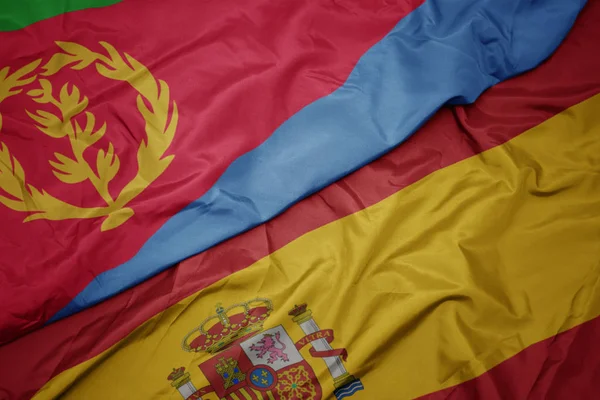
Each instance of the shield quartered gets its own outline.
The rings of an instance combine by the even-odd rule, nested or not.
[[[200,368],[217,395],[222,399],[233,400],[260,399],[279,400],[320,400],[323,392],[311,366],[302,356],[283,326],[279,325],[235,344],[199,365]]]

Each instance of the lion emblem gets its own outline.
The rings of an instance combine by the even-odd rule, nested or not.
[[[286,345],[280,339],[280,332],[276,332],[275,334],[264,334],[263,338],[255,344],[250,345],[250,350],[257,352],[256,356],[261,359],[268,353],[269,356],[267,360],[267,364],[271,364],[280,359],[285,362],[289,362],[289,356],[283,351],[286,349]]]

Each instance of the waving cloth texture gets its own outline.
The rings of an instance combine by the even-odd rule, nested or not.
[[[346,370],[360,378],[365,387],[356,399],[408,399],[446,388],[477,377],[530,346],[600,317],[599,272],[598,267],[600,216],[594,212],[600,205],[600,143],[597,139],[600,126],[596,110],[600,103],[600,94],[574,106],[504,144],[440,170],[372,206],[310,232],[250,266],[185,299],[150,319],[108,350],[54,377],[34,399],[96,399],[120,397],[160,398],[174,392],[166,377],[171,369],[185,366],[197,388],[216,383],[203,364],[234,357],[244,372],[243,357],[233,341],[231,349],[217,353],[200,351],[191,354],[182,349],[182,340],[194,326],[218,325],[218,319],[203,320],[214,313],[214,305],[226,300],[231,305],[256,298],[269,300],[273,313],[265,313],[265,335],[282,324],[292,337],[302,338],[302,331],[286,313],[306,301],[315,321],[336,331],[331,344],[347,350]],[[306,356],[315,370],[325,398],[331,398],[332,387],[324,361]],[[98,382],[113,382],[98,391]],[[227,329],[236,329],[233,316]]]
[[[275,216],[297,201],[333,182],[395,147],[414,132],[444,103],[458,104],[471,102],[492,85],[535,67],[555,50],[570,29],[585,1],[565,2],[561,0],[533,1],[463,0],[456,2],[429,0],[400,22],[389,34],[362,57],[344,85],[330,95],[307,106],[284,123],[259,147],[235,160],[210,190],[171,219],[153,236],[130,261],[97,277],[66,307],[53,318],[60,318],[96,303],[151,276],[176,262],[206,249]]]
[[[0,33],[0,111],[2,115],[0,213],[4,229],[0,231],[0,304],[0,343],[5,343],[48,322],[75,313],[148,279],[182,260],[272,218],[296,202],[384,154],[409,137],[444,104],[469,103],[492,85],[537,66],[559,46],[586,1],[461,0],[452,2],[431,0],[304,2],[259,0],[252,2],[179,0],[175,3],[156,0],[118,2],[79,0],[54,2],[0,28],[15,30]],[[39,17],[48,19],[14,31]],[[23,16],[11,5],[7,15]]]
[[[332,92],[342,84],[362,54],[388,33],[399,20],[421,4],[423,0],[403,0],[390,4],[385,0],[350,2],[344,8],[332,2],[310,2],[257,0],[253,2],[178,0],[176,5],[160,0],[128,0],[109,6],[66,13],[11,32],[0,32],[0,94],[2,174],[0,193],[0,252],[0,344],[41,326],[72,299],[97,275],[129,260],[167,220],[206,192],[234,159],[258,146],[284,121],[307,104]],[[0,8],[2,16],[17,24],[77,8],[108,3],[103,0],[44,1],[26,0]],[[166,135],[166,121],[172,122],[176,105],[178,117],[174,133]],[[136,83],[142,97],[137,97],[133,86],[122,78]],[[147,112],[159,104],[160,115]],[[120,74],[109,72],[118,66]]]
[[[482,373],[476,360],[485,360],[484,370],[527,346],[543,330],[554,334],[545,309],[531,306],[550,290],[553,298],[545,304],[572,303],[572,318],[560,327],[565,330],[595,315],[594,295],[587,297],[594,274],[581,279],[582,291],[571,302],[565,286],[553,291],[548,288],[576,280],[586,259],[596,260],[597,218],[578,219],[575,214],[595,206],[596,186],[574,176],[593,175],[594,164],[579,160],[595,148],[594,135],[583,135],[597,121],[590,111],[598,100],[587,101],[590,107],[574,106],[600,93],[600,56],[594,51],[600,28],[595,22],[600,14],[600,2],[587,6],[569,36],[549,61],[529,73],[496,85],[470,106],[444,107],[404,145],[296,205],[277,218],[198,255],[102,303],[0,347],[0,398],[29,398],[52,377],[40,397],[83,393],[103,373],[96,370],[105,362],[115,366],[123,353],[122,366],[136,376],[118,374],[106,386],[130,387],[131,379],[142,379],[145,388],[155,375],[161,395],[178,397],[165,378],[172,366],[166,361],[185,355],[178,346],[181,338],[169,315],[187,320],[191,309],[203,308],[190,314],[194,324],[186,325],[182,335],[210,312],[214,301],[243,301],[257,294],[310,302],[322,329],[336,327],[333,349],[347,349],[349,363],[367,354],[370,362],[354,371],[365,382],[365,390],[356,394],[356,399],[391,395],[394,399],[436,390]],[[589,397],[599,391],[593,375],[599,360],[590,356],[599,322],[598,318],[537,343],[473,380],[430,395],[432,399],[472,397],[497,398],[533,398]],[[457,293],[464,295],[477,293],[479,307],[493,303],[477,289],[495,279],[506,295],[494,297],[514,324],[511,330],[494,329],[485,313],[468,325],[456,318],[470,308],[468,301],[458,301],[458,295],[421,302],[423,320],[444,319],[448,325],[438,331],[424,329],[427,353],[403,351],[394,359],[395,348],[420,340],[416,333],[422,320],[413,324],[402,318],[415,290],[435,290],[432,285],[419,289],[403,284],[417,277],[406,273],[418,269],[424,277],[434,271],[447,278],[457,268],[487,269],[497,258],[494,253],[484,261],[467,256],[490,244],[489,234],[500,234],[504,239],[491,242],[507,257],[516,243],[510,236],[531,234],[518,227],[535,215],[544,222],[534,225],[532,245],[510,264],[521,265],[517,281],[504,274],[513,268],[499,266],[490,279],[467,283]],[[298,257],[309,262],[281,259],[288,250],[274,254],[299,236],[380,202],[391,194],[400,199],[412,190],[421,192],[419,204],[398,201],[387,224],[370,239],[376,244],[364,247],[358,261],[387,272],[384,277],[368,274],[341,289],[337,287],[348,279],[354,260],[348,241],[363,234],[361,229],[342,229],[344,249],[332,245],[341,241],[336,235],[326,235]],[[423,252],[422,246],[452,249],[447,237],[452,226],[474,221],[457,241],[462,245],[464,260],[439,269],[450,262],[433,249],[410,269],[385,265]],[[536,189],[524,196],[520,186],[504,198],[491,201],[511,180],[497,179],[486,195],[480,188],[505,169],[504,178],[514,175],[513,165],[497,157],[499,151],[537,177]],[[360,304],[368,318],[349,318],[347,303],[327,300],[331,293],[354,301],[359,290],[382,307],[369,309]],[[484,179],[478,168],[467,168],[464,179],[442,171],[469,156],[467,162],[496,175]],[[172,345],[148,346],[141,356],[127,358],[128,351],[158,333],[159,340]],[[557,239],[562,243],[551,250],[550,261],[533,247]],[[560,165],[560,189],[547,191],[548,175]],[[512,312],[511,303],[521,304],[524,292],[529,299],[532,314]],[[325,291],[307,280],[314,274],[334,281]],[[505,146],[500,145],[570,107],[568,111],[537,128]],[[257,266],[271,261],[271,268],[244,271],[245,281],[235,275],[266,256]],[[577,243],[590,249],[572,252],[566,262],[556,255]],[[388,321],[416,329],[392,337]],[[382,222],[376,206],[360,214],[369,216],[367,225]],[[488,208],[506,204],[501,224],[489,223],[498,217]],[[196,365],[186,366],[198,388],[204,384]],[[415,213],[427,222],[412,230],[404,228]],[[373,259],[396,244],[399,255],[394,253],[382,263]],[[397,245],[425,229],[423,239],[403,248]],[[431,217],[421,207],[440,197],[439,206]],[[529,212],[520,212],[531,200],[547,208]],[[457,201],[461,204],[446,218],[434,218]],[[565,207],[581,189],[585,194],[575,208]],[[372,385],[378,380],[393,377],[398,386]],[[554,307],[553,319],[564,320],[566,308]],[[464,337],[479,346],[475,353],[462,345]],[[560,135],[564,149],[547,151]],[[369,331],[359,335],[349,334],[357,323]],[[517,334],[525,340],[520,342],[496,340]],[[398,362],[418,378],[396,372]],[[487,208],[478,219],[472,212],[484,202]],[[447,341],[454,321],[461,333]],[[395,366],[388,371],[376,366],[391,360]],[[271,326],[287,320],[280,315],[271,317]],[[453,181],[452,197],[440,194]],[[291,332],[294,340],[304,340],[303,332]],[[471,157],[499,145],[495,152]],[[511,229],[503,233],[491,231],[506,226]],[[386,302],[394,303],[392,319]],[[424,359],[433,346],[436,356]],[[299,296],[299,292],[314,292],[314,296]],[[580,299],[592,299],[583,309]],[[556,281],[555,273],[570,275]],[[536,286],[527,284],[533,275]],[[299,285],[291,278],[301,276]],[[385,347],[378,344],[390,337]],[[524,178],[524,187],[533,184]],[[319,369],[319,358],[312,363]],[[148,398],[156,394],[149,388]]]

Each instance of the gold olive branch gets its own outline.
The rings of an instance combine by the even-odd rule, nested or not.
[[[6,195],[0,195],[0,203],[14,210],[31,213],[23,220],[26,222],[40,219],[57,220],[75,218],[94,218],[107,215],[106,208],[94,207],[83,209],[65,202],[52,196],[44,190],[39,190],[35,187],[27,183],[25,172],[17,158],[12,154],[5,143],[0,142],[0,187]],[[0,102],[9,97],[21,93],[21,89],[13,90],[31,83],[36,79],[36,75],[29,76],[42,61],[37,60],[8,75],[8,68],[0,69]],[[0,115],[0,130],[2,128]]]
[[[13,96],[22,92],[22,89],[16,89],[31,83],[37,78],[37,75],[26,76],[30,74],[38,67],[42,60],[39,59],[21,68],[9,75],[10,70],[8,66],[0,69],[0,103],[9,97]],[[2,116],[0,113],[0,131],[2,128]]]
[[[0,103],[9,97],[18,94],[22,92],[22,89],[15,89],[30,84],[37,78],[37,75],[32,75],[26,78],[26,76],[30,74],[38,67],[42,60],[39,59],[21,68],[9,75],[10,70],[8,66],[0,69]]]
[[[110,217],[103,225],[103,229],[114,222],[122,223],[121,218],[127,219],[133,214],[132,210],[123,207],[128,203],[164,172],[173,159],[174,155],[164,156],[173,139],[178,121],[178,109],[176,103],[170,100],[170,93],[168,85],[163,80],[156,80],[146,67],[128,54],[124,52],[124,57],[111,45],[105,42],[99,42],[109,56],[94,52],[85,47],[78,44],[67,42],[57,42],[57,45],[65,52],[54,55],[47,64],[42,67],[44,76],[51,76],[67,66],[73,69],[81,69],[93,64],[101,75],[111,79],[127,82],[138,92],[137,101],[137,107],[146,123],[146,140],[142,140],[137,154],[138,168],[137,175],[122,189],[114,203],[115,210],[114,221]]]
[[[0,203],[1,203],[12,209],[25,212],[44,212],[39,203],[45,203],[55,206],[56,202],[51,199],[47,199],[47,193],[41,192],[32,186],[27,184],[24,170],[19,162],[10,152],[5,143],[0,142],[0,187],[9,197],[5,195],[0,195]],[[32,83],[37,77],[33,72],[41,63],[41,59],[28,64],[9,75],[10,69],[6,67],[0,70],[0,103],[10,97],[19,94],[23,90],[18,88]],[[0,113],[0,132],[2,127],[2,117]],[[26,220],[32,217],[30,215]]]
[[[64,202],[54,197],[43,190],[41,191],[31,185],[26,183],[26,178],[25,173],[20,163],[10,152],[6,144],[0,142],[0,187],[13,198],[0,195],[0,203],[16,211],[27,212],[32,213],[24,219],[24,222],[40,219],[58,220],[72,218],[91,218],[105,215],[102,208],[89,208],[84,210],[85,214],[82,215],[80,208]]]
[[[170,100],[169,86],[162,80],[156,80],[147,68],[125,52],[124,58],[109,44],[100,42],[109,55],[98,54],[76,43],[56,42],[64,52],[55,54],[42,68],[42,75],[50,76],[67,66],[75,70],[80,70],[93,64],[100,74],[108,78],[127,82],[138,92],[137,107],[145,122],[146,139],[142,141],[137,153],[138,169],[136,176],[125,186],[114,201],[108,192],[108,184],[115,176],[119,168],[119,161],[111,144],[106,152],[99,150],[97,154],[96,173],[83,158],[84,151],[104,135],[106,128],[105,124],[94,132],[95,120],[93,114],[86,112],[86,125],[83,129],[75,119],[87,108],[87,98],[81,98],[79,91],[74,85],[70,92],[67,85],[63,86],[58,99],[53,96],[50,82],[40,79],[41,88],[28,93],[38,102],[55,105],[61,111],[61,118],[51,113],[40,110],[29,116],[39,123],[38,129],[49,136],[59,138],[68,136],[75,160],[55,152],[57,161],[51,161],[56,176],[63,182],[72,183],[89,179],[106,202],[108,206],[81,208],[65,202],[26,183],[23,169],[18,161],[9,151],[5,144],[0,143],[0,186],[11,198],[0,195],[0,203],[14,210],[32,213],[23,222],[39,219],[55,220],[106,217],[101,226],[102,232],[118,227],[133,215],[134,211],[126,205],[164,172],[175,156],[165,154],[173,139],[178,121],[178,111],[176,103]],[[14,89],[33,82],[38,76],[25,77],[36,69],[41,61],[37,61],[22,68],[9,76],[7,68],[0,70],[0,102],[9,96],[21,93],[20,89]]]
[[[0,203],[14,210],[31,213],[24,220],[24,222],[40,219],[58,220],[72,218],[91,218],[106,215],[103,209],[96,207],[83,209],[64,202],[54,197],[43,190],[39,190],[26,182],[26,175],[19,161],[10,151],[6,144],[0,142],[0,187],[7,195],[0,195]],[[0,70],[0,103],[9,97],[21,93],[22,89],[18,88],[32,83],[37,77],[33,72],[40,64],[42,60],[37,60],[9,74],[9,67]],[[2,127],[2,119],[0,114],[0,132]]]
[[[61,118],[39,109],[36,114],[27,112],[30,117],[40,125],[36,126],[40,131],[53,138],[59,138],[68,137],[75,160],[59,153],[55,153],[57,161],[49,161],[54,169],[53,174],[64,183],[73,184],[89,180],[102,198],[109,206],[115,203],[108,190],[108,184],[117,174],[120,164],[118,156],[114,152],[113,146],[111,142],[106,153],[101,149],[97,151],[96,173],[83,156],[85,150],[97,142],[106,133],[106,122],[95,132],[95,116],[89,112],[85,112],[87,120],[84,130],[74,118],[84,112],[88,105],[88,97],[81,98],[79,90],[74,84],[70,92],[67,83],[62,87],[59,98],[54,97],[51,83],[46,79],[39,80],[42,89],[32,90],[27,93],[37,102],[43,104],[51,104],[58,108],[61,114]]]

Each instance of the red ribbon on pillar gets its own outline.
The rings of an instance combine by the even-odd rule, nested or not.
[[[334,334],[332,329],[326,329],[328,330],[323,330],[304,336],[301,340],[297,341],[295,345],[298,350],[300,350],[313,341],[318,339],[322,339],[326,340],[330,345],[334,338]],[[341,357],[344,362],[347,358],[347,350],[343,348],[341,349],[335,349],[323,351],[318,351],[311,347],[309,351],[311,356],[319,358],[329,357],[333,357],[337,356]]]
[[[199,389],[188,398],[187,400],[194,400],[202,398],[200,397],[202,396],[214,392],[214,389],[210,385]]]

